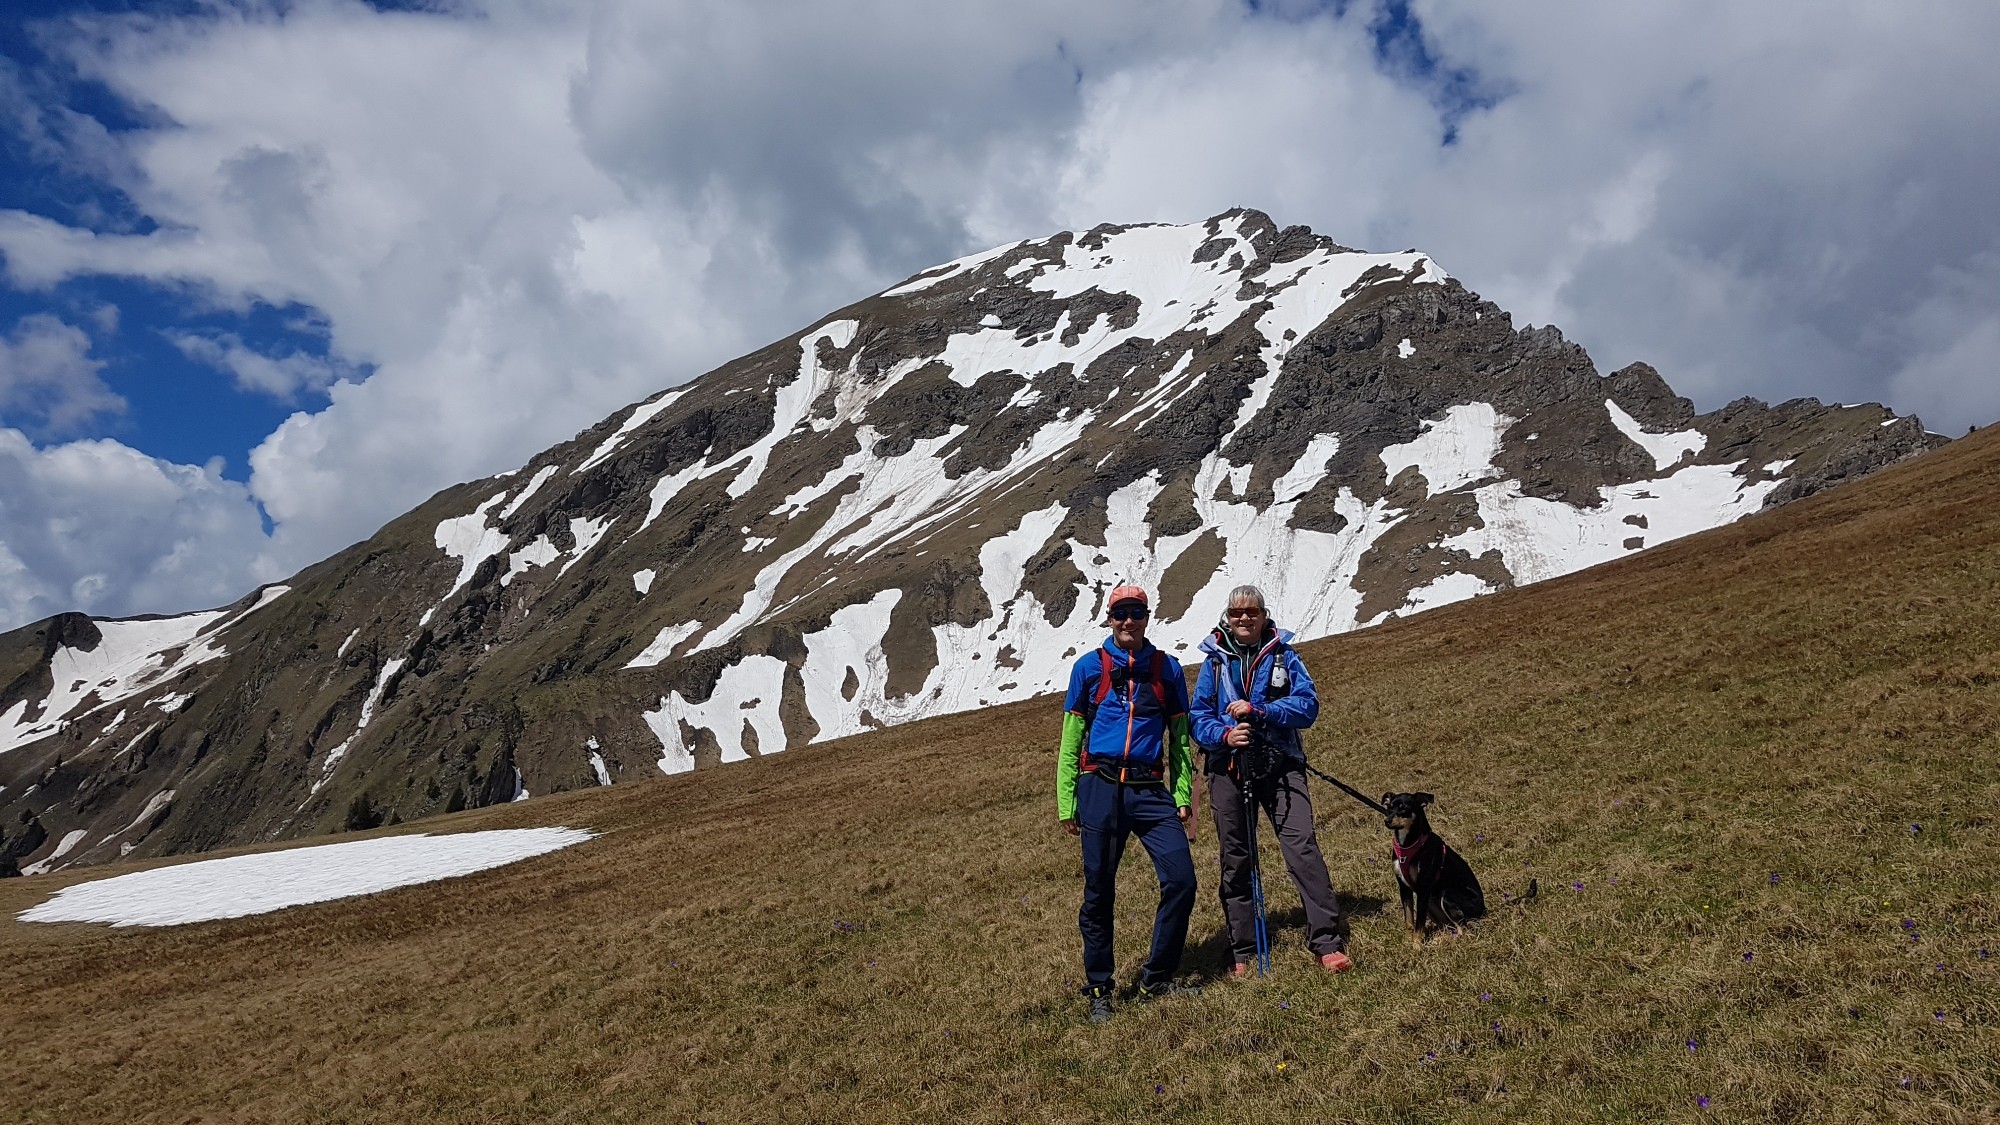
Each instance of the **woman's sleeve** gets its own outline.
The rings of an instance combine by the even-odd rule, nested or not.
[[[1218,694],[1214,676],[1214,661],[1205,659],[1201,663],[1194,695],[1189,708],[1194,742],[1206,750],[1221,746],[1231,724],[1221,716],[1217,703]]]

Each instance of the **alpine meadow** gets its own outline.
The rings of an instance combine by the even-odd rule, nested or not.
[[[595,829],[599,838],[479,875],[262,915],[153,930],[6,922],[0,1003],[8,1015],[0,1116],[9,1121],[1216,1121],[1987,1121],[2000,1111],[2000,1002],[1993,810],[2000,805],[2000,431],[1990,428],[1851,483],[1584,571],[1302,645],[1325,704],[1306,746],[1315,764],[1368,792],[1421,787],[1439,795],[1432,819],[1478,870],[1496,909],[1462,936],[1405,945],[1378,817],[1318,786],[1319,832],[1352,922],[1356,971],[1330,976],[1304,957],[1295,898],[1272,892],[1278,963],[1269,979],[1226,983],[1220,913],[1205,890],[1195,914],[1189,969],[1211,982],[1200,996],[1122,1007],[1113,1037],[1080,1022],[1075,996],[1077,853],[1055,827],[1047,794],[1059,705],[1047,697],[926,719],[727,766],[455,813],[423,822],[432,831],[559,825]],[[1121,965],[1136,963],[1151,907],[1141,859],[1128,859],[1119,933]],[[8,918],[98,870],[0,881]],[[1205,880],[1214,867],[1213,832],[1194,845]]]

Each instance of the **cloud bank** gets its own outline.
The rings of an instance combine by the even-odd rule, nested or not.
[[[110,132],[58,106],[40,109],[35,142],[122,191],[145,223],[92,227],[20,210],[0,212],[6,283],[22,291],[101,274],[177,287],[221,309],[302,304],[323,318],[328,355],[260,355],[223,333],[182,333],[176,343],[260,395],[320,394],[254,449],[248,489],[102,441],[38,447],[20,433],[0,435],[9,491],[0,508],[0,628],[67,607],[126,613],[214,604],[341,548],[445,485],[505,469],[605,415],[938,261],[993,244],[1102,222],[1187,221],[1245,204],[1371,250],[1419,247],[1526,323],[1558,323],[1608,368],[1645,358],[1705,408],[1741,395],[1885,401],[1947,433],[2000,416],[2000,181],[2000,90],[1982,46],[2000,40],[2000,8],[1973,2],[1926,6],[1923,19],[1861,3],[1506,4],[1007,3],[465,2],[438,12],[379,11],[355,2],[209,6],[199,17],[95,17],[44,30],[69,67],[114,92],[145,125]],[[22,321],[11,336],[71,358],[23,408],[0,373],[0,422],[43,437],[113,409],[67,325]],[[98,567],[67,547],[24,550],[67,502],[118,533]],[[114,504],[119,482],[143,476],[174,495],[145,517]]]

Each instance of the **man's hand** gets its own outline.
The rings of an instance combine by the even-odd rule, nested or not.
[[[1060,821],[1061,826],[1066,834],[1074,837],[1080,835],[1080,830],[1075,820],[1072,818]]]
[[[1238,699],[1229,703],[1226,710],[1229,716],[1240,721],[1253,712],[1253,706],[1246,700]]]
[[[1190,818],[1192,814],[1192,807],[1184,805],[1177,808],[1177,817],[1181,822],[1186,823]]]
[[[1224,738],[1225,745],[1234,748],[1247,747],[1251,741],[1251,733],[1247,725],[1238,725],[1229,729]]]

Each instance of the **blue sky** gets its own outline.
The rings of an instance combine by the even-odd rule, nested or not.
[[[224,477],[247,482],[249,452],[292,411],[323,404],[325,395],[310,391],[291,396],[243,391],[232,374],[213,363],[191,359],[173,340],[190,335],[238,339],[267,356],[301,353],[325,359],[327,336],[313,309],[298,305],[224,307],[198,291],[108,276],[82,276],[40,291],[0,286],[0,325],[9,327],[34,314],[52,315],[91,333],[91,358],[104,364],[99,374],[124,407],[95,416],[84,426],[52,429],[33,415],[0,418],[42,440],[104,435],[170,461],[202,465],[220,457]],[[65,109],[89,116],[114,135],[142,129],[145,118],[100,83],[81,78],[43,48],[51,22],[85,13],[197,13],[201,4],[13,0],[0,24],[0,51],[19,91],[44,112]],[[74,170],[73,158],[17,128],[0,135],[0,208],[18,209],[84,228],[145,233],[156,225],[129,197],[105,179]]]
[[[2000,8],[1971,0],[1933,5],[1921,22],[1880,6],[1690,0],[1634,7],[1565,0],[1154,0],[714,4],[711,0],[468,0],[393,7],[340,0],[214,0],[153,4],[15,0],[0,26],[0,629],[71,607],[104,614],[177,611],[227,601],[356,541],[442,487],[509,468],[610,413],[932,264],[998,243],[1106,222],[1187,221],[1246,205],[1367,249],[1419,248],[1526,324],[1557,323],[1607,370],[1645,359],[1705,410],[1741,396],[1884,402],[1952,434],[1999,416],[2000,88],[1982,46],[2000,40]]]

